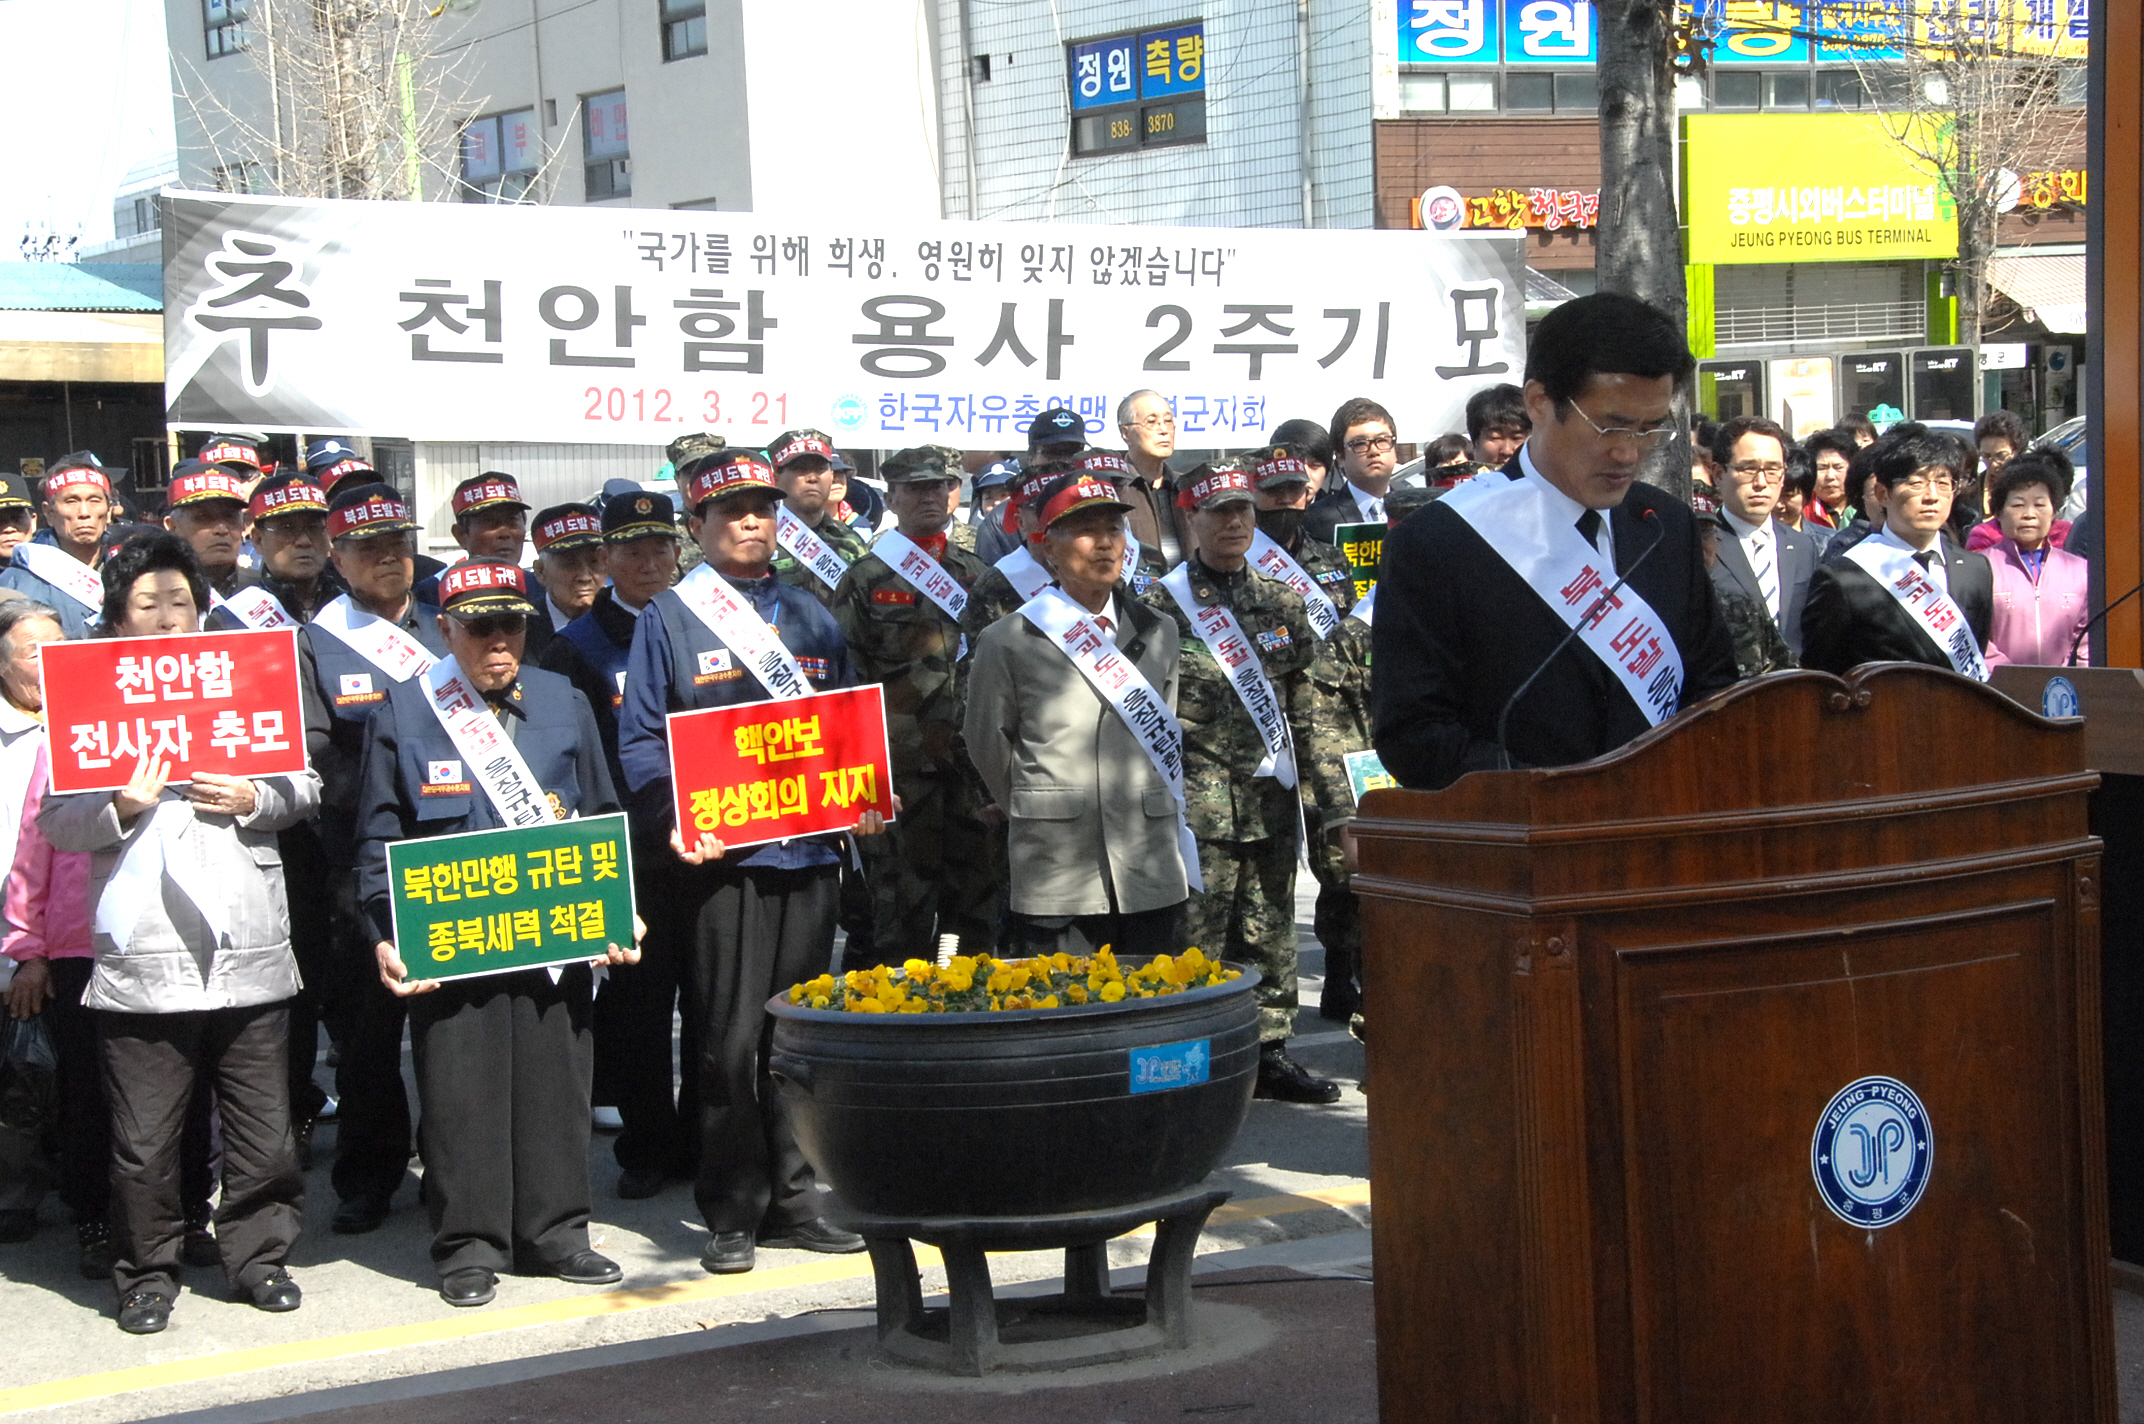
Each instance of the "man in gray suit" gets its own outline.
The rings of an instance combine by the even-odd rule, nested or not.
[[[1107,943],[1123,956],[1180,951],[1187,889],[1181,807],[1182,737],[1174,721],[1179,644],[1176,623],[1133,599],[1121,582],[1128,508],[1108,481],[1076,472],[1059,478],[1036,495],[1045,534],[1041,557],[1056,580],[1020,609],[996,621],[976,640],[964,729],[967,748],[994,804],[1009,821],[1010,906],[1015,953],[1080,953]]]
[[[1817,560],[1814,540],[1807,534],[1778,524],[1771,518],[1783,490],[1788,434],[1775,422],[1759,417],[1739,417],[1721,424],[1712,446],[1713,459],[1720,471],[1721,519],[1730,537],[1719,539],[1711,576],[1723,599],[1745,597],[1764,609],[1796,658],[1801,654],[1801,615]]]

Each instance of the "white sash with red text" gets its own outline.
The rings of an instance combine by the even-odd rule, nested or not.
[[[1260,734],[1268,753],[1253,775],[1274,777],[1284,788],[1296,785],[1296,772],[1291,737],[1279,695],[1266,676],[1257,650],[1226,604],[1198,605],[1190,586],[1190,564],[1183,564],[1161,581],[1223,671]]]
[[[1180,853],[1187,884],[1193,891],[1204,891],[1196,841],[1185,817],[1182,726],[1161,696],[1110,638],[1105,637],[1089,613],[1058,588],[1048,587],[1017,610],[1061,650],[1134,735],[1169,788],[1178,808]]]
[[[316,615],[312,626],[332,635],[382,671],[391,680],[398,683],[429,670],[436,660],[432,654],[399,626],[357,607],[346,593],[329,602]]]
[[[959,622],[967,602],[967,593],[946,567],[897,529],[888,529],[874,541],[871,551],[955,622]]]
[[[1460,483],[1440,502],[1464,519],[1531,589],[1616,676],[1650,725],[1658,726],[1677,710],[1685,675],[1680,652],[1662,620],[1635,589],[1626,585],[1610,598],[1602,597],[1616,582],[1616,571],[1550,500],[1550,487],[1530,477],[1513,480],[1499,476]]]
[[[1024,544],[998,559],[994,565],[1007,579],[1023,601],[1034,598],[1052,583],[1052,575],[1033,554],[1029,547]]]
[[[772,698],[797,698],[812,695],[813,689],[795,659],[771,626],[707,563],[701,563],[675,586],[681,600],[723,643],[740,657]]]
[[[806,567],[830,590],[838,585],[848,566],[836,552],[784,504],[778,507],[776,540],[779,546]]]
[[[13,562],[66,593],[86,608],[92,621],[100,616],[103,603],[103,583],[98,571],[54,546],[25,540],[14,548]]]
[[[1248,553],[1249,560],[1259,571],[1286,584],[1303,599],[1314,631],[1321,640],[1329,638],[1339,627],[1342,618],[1336,605],[1292,555],[1262,530],[1255,532]]]
[[[239,587],[227,598],[211,591],[211,606],[225,608],[249,628],[255,630],[268,630],[299,627],[298,621],[290,616],[277,598],[266,589],[257,585]]]
[[[469,773],[482,787],[505,827],[521,828],[556,820],[547,795],[499,720],[453,658],[441,658],[424,674],[424,686],[431,709],[459,752]]]
[[[1869,537],[1852,546],[1844,555],[1885,588],[1900,604],[1924,634],[1943,652],[1957,673],[1984,683],[1989,677],[1987,666],[1969,623],[1957,603],[1923,571],[1910,552],[1886,541]]]

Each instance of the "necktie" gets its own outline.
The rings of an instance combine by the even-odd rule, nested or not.
[[[1913,555],[1914,560],[1925,570],[1932,570],[1935,556],[1933,551],[1923,551]]]
[[[1780,615],[1780,593],[1774,548],[1775,541],[1761,528],[1749,553],[1761,596],[1776,623]]]
[[[1588,508],[1576,522],[1577,529],[1593,549],[1598,553],[1603,520],[1599,511]]]

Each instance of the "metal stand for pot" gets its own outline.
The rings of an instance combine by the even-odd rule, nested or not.
[[[840,1221],[866,1238],[875,1272],[879,1348],[892,1359],[977,1377],[993,1371],[1046,1371],[1110,1362],[1187,1348],[1192,1343],[1190,1271],[1198,1238],[1211,1211],[1231,1195],[1223,1190],[1156,1198],[1119,1209],[1052,1216],[957,1218],[880,1218],[840,1212]],[[1061,1249],[1066,1253],[1063,1295],[1001,1302],[994,1297],[986,1253]],[[1157,1226],[1143,1298],[1110,1295],[1107,1241],[1153,1221]],[[912,1244],[917,1240],[939,1249],[949,1278],[950,1308],[926,1310]]]

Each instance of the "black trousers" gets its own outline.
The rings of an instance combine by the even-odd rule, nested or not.
[[[620,1167],[654,1169],[685,1177],[693,1176],[697,1159],[698,1083],[692,1067],[698,1060],[699,1024],[688,1014],[683,1024],[679,1053],[688,1069],[678,1090],[672,1053],[673,1020],[680,999],[692,935],[690,888],[680,880],[681,865],[667,845],[634,847],[635,898],[646,927],[639,964],[612,966],[596,997],[594,1016],[596,1101],[616,1107],[624,1123],[612,1149]]]
[[[404,1179],[411,1153],[411,1113],[402,1073],[401,1055],[408,1002],[391,994],[379,980],[374,943],[356,908],[353,871],[339,869],[334,888],[336,923],[334,979],[347,1026],[336,1073],[337,1147],[331,1180],[338,1198],[391,1197]]]
[[[765,1060],[773,1026],[764,1002],[775,993],[828,969],[840,896],[840,869],[832,864],[790,871],[724,866],[700,867],[690,882],[699,894],[687,980],[689,1018],[699,1026],[700,1154],[694,1197],[711,1232],[757,1231],[762,1225],[792,1226],[819,1215],[815,1178],[797,1143]]]
[[[304,1190],[291,1131],[287,1071],[288,1023],[283,1003],[163,1015],[96,1011],[104,1084],[111,1108],[111,1222],[116,1250],[114,1284],[121,1298],[140,1288],[175,1294],[184,1216],[180,1178],[181,1139],[190,1102],[204,1080],[213,1090],[223,1127],[222,1198],[215,1215],[216,1233],[227,1280],[238,1291],[252,1288],[284,1261],[299,1232]]]
[[[291,1040],[289,1058],[290,1095],[294,1120],[310,1120],[325,1106],[327,1095],[313,1079],[320,1025],[328,1013],[336,989],[333,902],[325,890],[331,883],[330,869],[319,835],[311,823],[304,823],[278,834],[287,885],[299,892],[288,896],[292,946],[302,981],[300,992],[289,1001],[288,1011]]]
[[[573,965],[555,985],[543,969],[454,981],[408,1000],[421,1112],[420,1143],[425,1167],[423,1195],[434,1227],[431,1257],[441,1276],[463,1268],[534,1271],[588,1249],[589,1183],[592,975],[586,965]]]
[[[1020,958],[1061,953],[1085,955],[1106,944],[1120,958],[1145,957],[1162,953],[1176,954],[1183,946],[1183,904],[1142,912],[1043,917],[1011,913],[1009,953]]]

